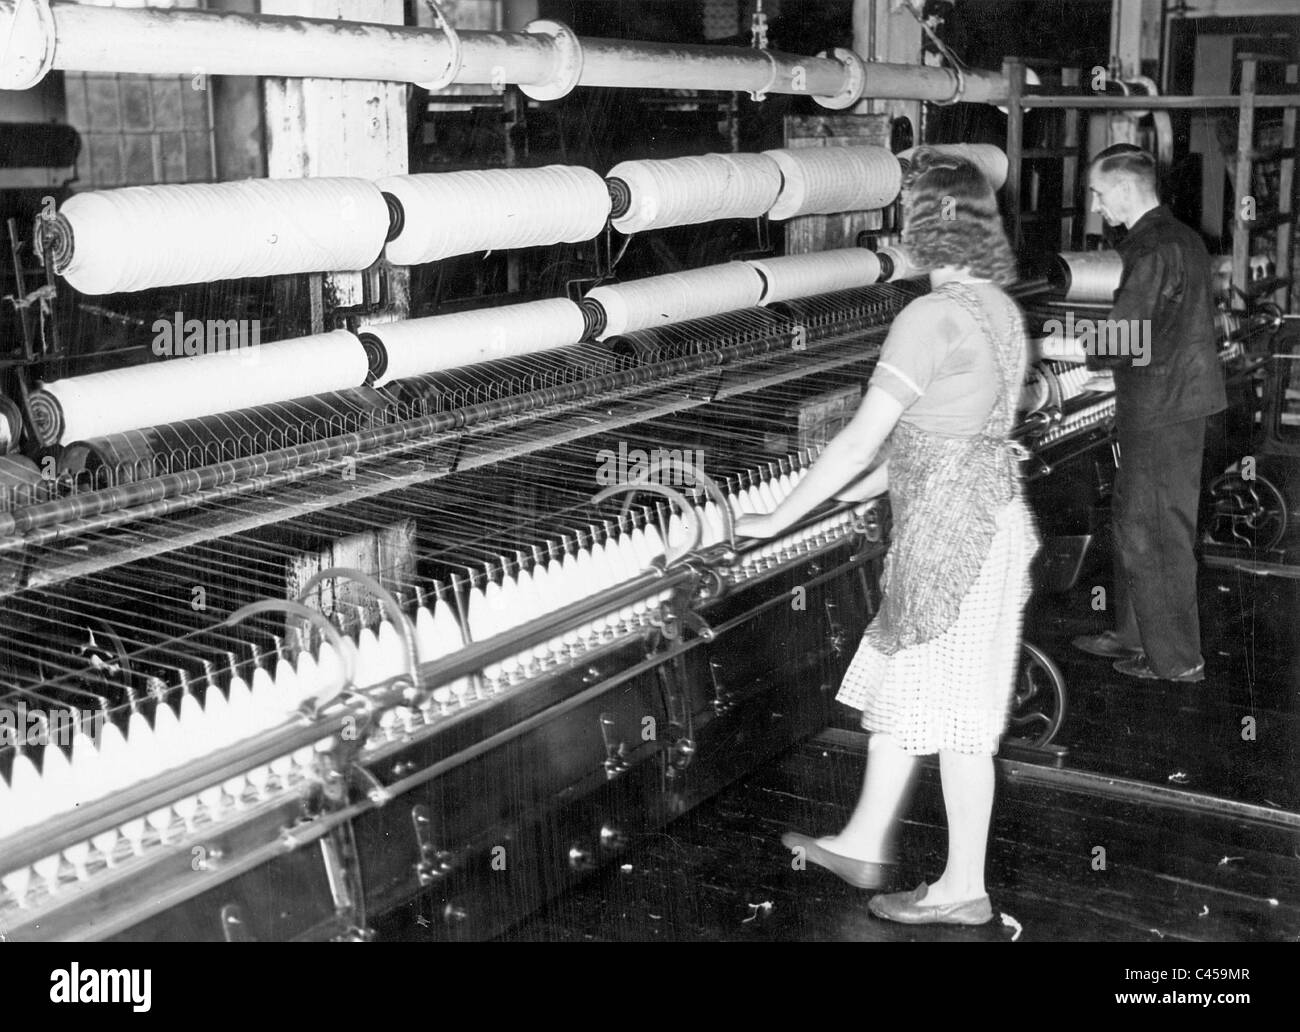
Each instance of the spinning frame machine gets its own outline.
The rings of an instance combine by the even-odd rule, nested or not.
[[[897,248],[729,266],[734,295],[688,273],[637,291],[599,286],[543,317],[529,308],[447,361],[388,379],[388,363],[402,349],[383,324],[321,334],[362,370],[309,396],[263,397],[224,355],[175,360],[153,385],[134,368],[52,383],[23,400],[29,428],[59,472],[34,479],[20,462],[7,469],[0,507],[0,606],[4,607],[3,708],[12,735],[0,765],[0,931],[12,939],[362,939],[405,934],[416,921],[432,937],[483,938],[501,930],[622,849],[631,836],[658,827],[829,720],[833,692],[875,601],[875,565],[887,545],[888,503],[824,508],[774,542],[736,542],[734,516],[772,508],[793,486],[834,424],[800,426],[810,413],[853,409],[893,315],[926,289]],[[650,221],[802,214],[889,205],[902,172],[883,148],[844,148],[839,157],[784,155],[781,176],[759,168],[730,211],[659,188]],[[1104,442],[1109,410],[1059,367],[1041,366],[1019,434],[1040,474],[1062,453]],[[141,403],[212,375],[251,403],[151,424],[123,414],[125,391]],[[701,168],[647,161],[604,183],[598,222],[638,217],[636,172],[697,182]],[[48,260],[68,272],[78,247],[100,274],[115,275],[72,210],[44,229]],[[411,319],[416,343],[475,335],[471,325]],[[402,238],[401,191],[383,190],[386,246]],[[256,267],[242,276],[326,269],[307,248],[294,268]],[[1060,712],[1026,718],[1040,743],[1059,725]],[[236,247],[207,271],[219,278],[244,256]],[[852,180],[815,165],[855,162]],[[274,341],[259,372],[274,378]]]
[[[697,305],[700,284],[687,273],[625,296],[597,286],[579,303],[553,299],[480,312],[369,326],[44,383],[25,400],[59,477],[5,485],[6,699],[13,725],[35,719],[36,734],[6,752],[3,906],[6,936],[54,938],[358,937],[408,916],[412,897],[448,936],[485,937],[525,913],[642,829],[662,823],[825,721],[853,618],[871,603],[867,567],[884,546],[877,512],[823,512],[780,541],[738,551],[732,515],[774,507],[812,457],[792,429],[801,402],[860,387],[889,319],[924,288],[916,281],[850,289],[665,324],[673,304]],[[97,223],[70,203],[45,233],[44,252],[73,276],[122,274],[121,264],[94,262]],[[364,385],[218,413],[198,384],[221,386],[218,397],[262,400],[303,383],[290,373],[314,354]],[[827,281],[874,279],[892,260],[864,251],[843,256]],[[646,483],[624,470],[602,478],[603,455],[644,457]],[[749,263],[723,269],[745,291],[765,281]],[[423,344],[425,373],[392,378],[395,360],[414,361]],[[883,194],[897,193],[898,167],[884,150],[869,157],[893,172]],[[789,686],[811,680],[825,687],[812,699],[793,698]],[[188,190],[116,196],[165,204]],[[189,418],[140,426],[147,408]],[[787,612],[808,613],[801,633],[787,626]],[[181,248],[193,227],[154,244]],[[602,180],[600,184],[607,217],[619,210]],[[299,560],[325,553],[309,577]]]
[[[795,352],[791,317],[760,308],[645,332],[565,356],[559,370],[534,357],[513,379],[498,363],[456,371],[448,397],[502,395],[403,420],[403,400],[384,410],[391,421],[354,435],[375,448],[295,466],[275,490],[238,480],[216,500],[181,495],[154,505],[167,515],[130,519],[122,509],[83,522],[57,518],[24,538],[21,572],[6,599],[12,706],[104,714],[92,737],[80,726],[62,767],[51,747],[13,751],[7,809],[28,824],[4,839],[7,934],[12,936],[265,937],[364,935],[367,919],[418,895],[448,934],[482,936],[517,918],[635,832],[665,821],[796,738],[823,726],[856,616],[869,608],[871,580],[860,572],[882,551],[880,517],[826,512],[779,541],[740,551],[730,539],[731,512],[770,509],[807,462],[807,452],[773,452],[768,435],[786,433],[799,401],[860,383],[891,315],[922,288],[911,282],[815,299],[840,319],[811,327]],[[379,526],[409,540],[409,563],[376,571],[325,569],[296,593],[341,580],[359,581],[383,612],[375,622],[364,603],[332,606],[336,624],[285,597],[285,554],[371,533]],[[598,490],[599,454],[650,453],[665,442],[689,443],[705,464],[668,454],[650,483]],[[119,493],[155,486],[128,463]],[[114,793],[66,809],[88,781]],[[340,438],[326,437],[296,451],[339,448]],[[816,682],[811,698],[789,686]]]

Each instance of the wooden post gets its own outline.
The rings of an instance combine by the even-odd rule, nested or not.
[[[256,76],[210,76],[207,81],[212,92],[213,142],[217,179],[223,181],[266,177],[264,107],[261,82]],[[210,7],[217,10],[251,14],[257,11],[257,0],[216,0]]]
[[[877,59],[876,48],[876,0],[853,0],[852,11],[852,49],[866,62],[871,63]],[[854,107],[854,112],[858,114],[870,113],[875,105],[871,98],[864,98]]]
[[[1111,68],[1122,80],[1130,80],[1144,74],[1144,68],[1151,68],[1153,74],[1161,56],[1162,0],[1114,0],[1112,9],[1110,50]],[[1122,111],[1108,115],[1108,142],[1138,143],[1138,121]]]
[[[1062,136],[1059,142],[1062,152],[1062,185],[1061,196],[1062,214],[1060,238],[1060,247],[1063,252],[1073,250],[1076,244],[1076,228],[1082,224],[1081,214],[1087,211],[1086,188],[1081,196],[1080,181],[1083,170],[1080,140],[1080,111],[1072,108],[1063,112]],[[1078,68],[1064,68],[1062,72],[1062,86],[1077,88],[1080,84],[1080,73]]]
[[[272,178],[351,176],[372,178],[408,172],[407,86],[402,83],[356,80],[266,78],[264,83],[267,145],[267,174]],[[262,0],[261,14],[340,19],[401,25],[405,15],[401,0]],[[329,309],[351,307],[362,304],[362,275],[350,272],[327,275],[323,281]],[[387,315],[403,319],[409,310],[409,273],[404,269],[392,269],[390,279],[390,300]]]
[[[1006,152],[1008,160],[1007,180],[1003,188],[1012,247],[1018,255],[1022,244],[1023,234],[1021,220],[1021,187],[1023,168],[1023,109],[1020,102],[1024,91],[1025,73],[1024,63],[1019,58],[1008,58],[1003,64],[1003,71],[1008,83]]]
[[[1112,10],[1111,29],[1111,55],[1114,66],[1121,78],[1131,79],[1144,74],[1144,68],[1159,61],[1161,50],[1162,0],[1115,0]]]
[[[1292,282],[1280,284],[1273,300],[1284,310],[1295,310],[1295,306],[1288,305],[1287,298],[1300,298],[1300,286],[1296,282],[1292,251],[1295,234],[1294,230],[1295,210],[1294,198],[1297,133],[1297,111],[1294,106],[1284,109],[1280,146],[1283,152],[1279,172],[1278,214],[1279,220],[1276,230],[1276,247],[1275,270],[1277,276],[1284,279],[1290,277]],[[1291,93],[1300,89],[1300,65],[1290,61],[1286,67],[1286,82]]]
[[[1257,63],[1252,55],[1241,59],[1240,108],[1234,191],[1232,274],[1230,283],[1234,289],[1232,307],[1246,307],[1250,283],[1248,267],[1251,247],[1251,224],[1242,218],[1244,200],[1253,194],[1254,107],[1256,88]]]
[[[920,28],[909,13],[899,10],[891,10],[891,4],[880,0],[854,0],[852,12],[853,49],[868,65],[868,93],[854,108],[855,114],[886,113],[895,119],[904,118],[910,122],[916,142],[920,142],[922,108],[920,101],[873,99],[871,87],[873,63],[913,64],[920,67],[921,43]]]

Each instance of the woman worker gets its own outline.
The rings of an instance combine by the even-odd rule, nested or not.
[[[1005,724],[1019,658],[1022,614],[1029,592],[1029,566],[1039,541],[1022,493],[1017,456],[1009,439],[1027,363],[1021,313],[1001,287],[1015,279],[1014,262],[990,184],[967,160],[922,149],[914,157],[903,190],[903,243],[916,266],[929,271],[932,292],[913,301],[895,318],[858,412],[774,513],[741,517],[736,532],[755,539],[774,536],[831,497],[857,502],[890,490],[894,535],[884,565],[883,602],[844,678],[836,699],[862,711],[862,727],[872,732],[863,791],[845,828],[820,840],[790,831],[781,839],[787,847],[860,888],[883,888],[892,866],[892,832],[920,756],[938,752],[948,828],[948,863],[938,879],[915,890],[874,896],[868,905],[875,916],[907,923],[984,924],[994,916],[984,884],[985,855],[994,791],[994,756]],[[888,440],[887,461],[872,464]]]

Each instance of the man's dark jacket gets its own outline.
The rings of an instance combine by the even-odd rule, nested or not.
[[[1141,216],[1118,247],[1124,266],[1109,319],[1130,322],[1135,329],[1150,319],[1150,343],[1146,365],[1135,365],[1132,355],[1093,355],[1087,360],[1089,369],[1111,368],[1116,384],[1116,423],[1123,430],[1146,430],[1217,413],[1227,408],[1222,366],[1217,354],[1210,257],[1199,235],[1174,217],[1163,204]]]

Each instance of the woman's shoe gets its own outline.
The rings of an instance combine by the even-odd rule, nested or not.
[[[782,844],[792,851],[801,850],[804,858],[830,871],[848,883],[860,889],[878,889],[888,885],[894,869],[894,864],[859,860],[823,848],[813,838],[794,832],[787,832],[781,837]]]
[[[987,895],[974,899],[945,904],[927,905],[922,902],[928,892],[928,885],[923,883],[914,890],[874,896],[869,902],[868,908],[871,913],[878,917],[906,924],[922,924],[933,923],[976,926],[986,924],[994,918],[991,904]]]

